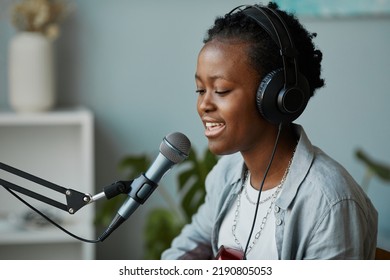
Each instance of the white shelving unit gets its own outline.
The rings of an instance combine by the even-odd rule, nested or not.
[[[25,114],[10,112],[0,112],[0,162],[11,166],[66,188],[72,189],[85,193],[94,194],[94,165],[93,116],[91,112],[85,109],[74,109],[43,113]],[[24,218],[26,213],[33,212],[2,187],[0,187],[0,259],[95,259],[95,250],[93,244],[82,242],[70,236],[52,225],[37,226],[36,224],[26,223]],[[95,214],[93,204],[87,205],[73,215],[23,195],[19,195],[40,210],[53,212],[55,217],[60,219],[62,226],[72,233],[86,239],[95,239],[93,220]],[[0,169],[0,178],[66,204],[66,196],[11,174]]]

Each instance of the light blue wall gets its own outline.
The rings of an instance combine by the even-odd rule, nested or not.
[[[111,1],[77,0],[73,14],[63,25],[61,36],[57,42],[58,93],[60,106],[82,105],[91,109],[96,116],[96,181],[98,190],[121,177],[116,164],[125,155],[146,153],[156,155],[163,136],[174,131],[181,131],[189,137],[197,150],[205,148],[206,142],[195,108],[196,97],[194,80],[195,62],[206,30],[212,23],[215,16],[223,14],[239,4],[236,0],[190,1],[168,0],[164,1],[118,0]],[[355,160],[353,153],[356,148],[361,147],[378,159],[390,163],[390,130],[388,122],[390,115],[388,108],[390,101],[390,56],[387,52],[390,48],[390,17],[364,18],[321,19],[303,18],[303,22],[309,30],[318,32],[317,44],[324,53],[323,73],[328,86],[318,92],[298,122],[304,125],[312,141],[344,165],[360,183],[363,176],[363,166]],[[142,237],[145,214],[155,206],[162,203],[157,191],[128,221],[109,238],[97,247],[98,258],[109,259],[142,259]],[[390,186],[374,179],[368,192],[380,214],[380,242],[390,249],[390,203]],[[7,90],[7,44],[14,31],[9,25],[3,11],[0,15],[0,109],[8,109]],[[163,184],[174,193],[174,170],[165,179]]]

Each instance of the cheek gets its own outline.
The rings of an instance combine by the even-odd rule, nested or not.
[[[249,100],[241,101],[241,103],[236,110],[237,116],[239,118],[246,121],[253,122],[258,122],[261,117],[260,113],[257,109],[256,101],[253,99],[254,100]]]
[[[202,104],[202,97],[200,96],[197,97],[196,105],[196,109],[199,116],[202,117],[203,113],[202,106],[201,108]]]

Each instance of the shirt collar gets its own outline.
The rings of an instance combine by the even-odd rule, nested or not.
[[[296,133],[299,137],[299,139],[289,172],[287,176],[284,184],[282,193],[277,201],[278,206],[283,209],[287,209],[287,208],[293,200],[301,184],[305,178],[308,173],[314,159],[314,148],[311,143],[302,127],[299,125],[294,125],[293,127]]]

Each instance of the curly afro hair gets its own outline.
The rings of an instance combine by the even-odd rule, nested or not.
[[[268,73],[282,67],[283,63],[280,54],[280,50],[278,46],[263,28],[256,22],[240,11],[232,13],[229,13],[222,17],[216,18],[213,26],[208,30],[203,42],[206,43],[215,39],[220,40],[238,40],[249,44],[248,53],[248,57],[252,67],[256,70],[260,77],[264,76]],[[299,71],[307,78],[310,86],[310,96],[314,95],[315,90],[324,86],[324,79],[321,78],[321,70],[322,52],[314,46],[313,40],[316,36],[316,33],[310,33],[305,29],[294,15],[280,10],[277,4],[270,2],[267,6],[275,11],[281,16],[288,27],[294,44],[298,52]]]

